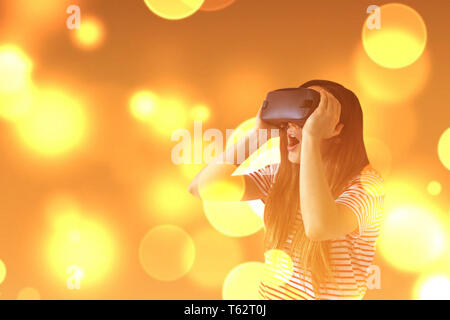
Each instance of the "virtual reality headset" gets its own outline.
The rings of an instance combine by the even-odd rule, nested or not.
[[[279,127],[283,127],[287,125],[287,122],[292,122],[302,127],[308,118],[318,106],[320,101],[320,94],[314,90],[306,88],[286,88],[284,89],[280,89],[269,92],[262,105],[261,113],[260,115],[262,120],[268,123]]]

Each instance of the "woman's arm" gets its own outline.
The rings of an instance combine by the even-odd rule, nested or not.
[[[358,225],[357,218],[353,212],[345,206],[335,202],[326,178],[324,168],[321,152],[321,144],[323,139],[327,139],[339,134],[344,125],[338,123],[340,111],[340,106],[337,100],[324,90],[319,90],[321,94],[321,101],[319,106],[308,119],[302,130],[302,137],[300,170],[299,179],[301,211],[307,237],[312,240],[321,241],[331,239],[348,234],[356,229]]]
[[[256,126],[236,143],[227,147],[225,151],[205,166],[192,181],[188,189],[193,195],[204,200],[237,201],[242,201],[258,199],[262,197],[261,192],[252,179],[246,175],[242,176],[232,176],[233,173],[243,160],[247,159],[258,148],[250,148],[251,143],[258,147],[266,141],[260,138],[267,134],[267,140],[273,137],[270,130],[275,128],[261,121],[259,111],[257,115]],[[233,189],[243,191],[241,192],[220,192],[221,186],[227,186],[227,190]],[[244,153],[244,159],[238,159],[238,155]],[[208,189],[214,192],[201,192]],[[266,132],[261,132],[261,130],[266,130]]]

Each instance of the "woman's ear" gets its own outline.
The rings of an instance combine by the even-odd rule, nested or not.
[[[334,136],[336,136],[340,134],[344,126],[344,124],[342,123],[338,123],[336,126],[334,133]]]

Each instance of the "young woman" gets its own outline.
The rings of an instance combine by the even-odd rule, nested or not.
[[[266,167],[244,176],[245,190],[242,200],[260,199],[265,203],[264,222],[266,232],[264,241],[266,253],[273,249],[283,250],[289,258],[282,261],[270,261],[271,255],[266,255],[266,263],[271,265],[272,275],[267,276],[261,281],[259,292],[261,299],[362,299],[367,289],[367,282],[375,251],[375,245],[382,217],[384,197],[382,177],[369,163],[363,140],[363,118],[361,106],[355,94],[338,83],[324,80],[312,80],[300,86],[318,91],[322,97],[319,106],[307,120],[302,128],[292,123],[279,130],[281,162]],[[257,130],[273,128],[261,120],[258,111],[256,127],[245,137],[206,166],[192,182],[189,191],[200,198],[202,188],[218,181],[240,184],[239,176],[230,176],[239,164],[231,160],[239,148],[244,148],[252,137],[258,137]]]

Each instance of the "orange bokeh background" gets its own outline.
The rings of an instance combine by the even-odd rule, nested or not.
[[[172,132],[179,127],[193,132],[194,119],[203,119],[203,128],[232,129],[255,115],[267,92],[281,87],[295,87],[308,80],[319,78],[333,80],[353,90],[360,99],[364,115],[364,132],[370,157],[387,182],[392,184],[392,208],[416,206],[438,214],[446,242],[436,259],[422,269],[407,270],[377,251],[375,262],[381,269],[381,288],[367,291],[365,299],[415,299],[423,277],[443,274],[450,278],[450,228],[450,178],[448,164],[449,142],[438,152],[438,141],[450,125],[449,107],[450,49],[448,41],[450,2],[413,0],[399,2],[414,9],[425,22],[427,35],[425,50],[415,62],[401,69],[387,69],[373,62],[363,49],[362,32],[370,3],[362,1],[278,1],[264,0],[206,1],[201,9],[184,19],[170,20],[151,12],[144,1],[47,0],[38,2],[30,0],[11,0],[0,3],[0,257],[5,269],[3,282],[0,263],[0,299],[32,298],[49,299],[223,299],[222,286],[228,273],[237,265],[253,261],[264,261],[263,228],[256,228],[251,235],[236,237],[216,229],[202,203],[187,192],[187,185],[202,165],[175,165],[171,160]],[[74,4],[81,8],[81,30],[71,30],[66,27],[67,7]],[[72,276],[80,277],[81,288],[69,290],[66,280]],[[165,226],[171,233],[160,236],[152,228]],[[2,52],[13,52],[19,62],[2,58]],[[66,268],[74,264],[83,271],[68,274]],[[175,255],[159,259],[149,255],[162,255],[172,249]],[[402,184],[412,187],[415,193],[403,190]],[[176,241],[160,247],[157,241]],[[161,275],[154,278],[149,270],[155,270]],[[83,29],[83,17],[90,23]],[[76,257],[69,254],[76,247]],[[391,2],[379,1],[378,6]]]

